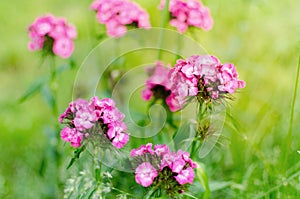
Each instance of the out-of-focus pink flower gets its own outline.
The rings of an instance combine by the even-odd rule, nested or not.
[[[158,173],[154,167],[148,162],[144,162],[137,167],[135,171],[135,178],[136,182],[140,184],[145,187],[146,187],[150,186],[153,182],[153,181],[158,175]]]
[[[169,76],[172,83],[171,90],[171,94],[166,100],[169,106],[171,111],[176,111],[182,108],[186,101],[187,97],[195,96],[199,95],[199,97],[206,99],[206,98],[215,99],[221,98],[228,93],[233,94],[237,88],[245,88],[245,82],[238,79],[238,75],[235,66],[232,64],[221,64],[219,60],[215,56],[207,55],[193,55],[185,60],[179,59],[176,63],[174,67],[170,71]]]
[[[165,101],[169,108],[173,110],[175,105],[176,107],[178,103],[178,100],[171,98],[173,97],[171,87],[172,87],[172,83],[170,80],[169,75],[171,68],[167,66],[164,66],[162,62],[157,62],[153,69],[153,71],[150,76],[146,83],[145,89],[142,92],[142,98],[147,101],[151,99],[153,97],[157,99],[161,99]]]
[[[100,24],[105,24],[107,29],[107,34],[112,37],[120,37],[127,33],[127,29],[126,25],[130,25],[133,24],[140,28],[144,28],[146,29],[150,28],[149,16],[147,12],[140,7],[137,3],[125,0],[96,0],[91,4],[90,8],[98,13],[96,16]]]
[[[210,30],[212,28],[213,24],[213,20],[210,14],[210,12],[208,8],[203,5],[200,1],[196,0],[170,0],[169,9],[172,19],[171,17],[170,24],[175,27],[176,27],[179,32],[182,33],[186,32],[189,26],[194,26],[200,28],[201,28],[206,31]],[[162,0],[159,7],[160,9],[164,9],[166,1]]]
[[[70,57],[74,50],[74,45],[73,41],[77,36],[76,28],[72,25],[67,23],[67,21],[63,18],[58,18],[50,14],[48,14],[37,18],[29,27],[28,29],[31,40],[28,45],[29,50],[33,51],[36,50],[43,50],[48,53],[50,51],[59,56],[63,58],[67,58]],[[47,45],[44,44],[47,43]]]
[[[125,115],[116,108],[113,100],[109,98],[105,98],[100,101],[96,95],[89,102],[83,99],[79,99],[75,102],[71,102],[68,107],[63,114],[60,115],[59,120],[60,123],[66,123],[74,132],[78,132],[87,137],[91,134],[101,134],[107,137],[116,148],[121,148],[127,143],[129,139],[129,135],[125,133],[127,130],[126,124],[123,121]],[[63,140],[70,142],[64,136]],[[94,129],[95,124],[97,127],[102,129]],[[65,132],[60,135],[66,135]]]
[[[67,58],[70,57],[74,49],[74,45],[73,41],[67,38],[60,38],[55,40],[53,46],[53,50],[54,54],[58,55],[63,58]]]

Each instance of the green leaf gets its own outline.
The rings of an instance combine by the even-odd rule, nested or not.
[[[47,80],[48,79],[43,78],[39,78],[37,79],[33,82],[32,82],[28,88],[22,96],[18,101],[21,103],[25,101],[39,92],[40,92],[41,87],[44,85]]]
[[[195,129],[193,124],[189,122],[185,122],[184,124],[180,126],[178,130],[177,130],[173,136],[173,140],[174,144],[176,150],[180,149],[183,150],[188,150],[192,143],[196,134]]]
[[[73,165],[75,161],[79,159],[81,153],[86,149],[85,145],[82,146],[78,148],[74,151],[74,155],[72,159],[71,158],[69,165],[68,163],[67,169],[68,169]]]
[[[189,198],[198,199],[198,198],[188,193],[184,192],[182,195],[189,197]]]
[[[204,169],[204,165],[202,163],[198,163],[197,161],[198,166],[197,170],[196,168],[197,177],[200,183],[204,189],[204,193],[203,198],[206,199],[210,197],[210,190],[208,178],[206,174]]]
[[[53,93],[50,88],[46,85],[44,85],[41,89],[41,94],[44,100],[49,107],[53,110],[55,109],[56,105],[56,100]]]
[[[58,66],[56,70],[56,73],[59,74],[65,71],[74,69],[75,67],[76,69],[76,64],[74,60],[71,59],[69,62],[69,63]]]
[[[212,192],[217,191],[223,189],[232,185],[233,183],[230,181],[213,181],[211,182],[210,183],[211,190]]]

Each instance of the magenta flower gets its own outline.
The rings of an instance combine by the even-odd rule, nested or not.
[[[117,109],[113,100],[108,98],[100,100],[95,95],[89,102],[83,99],[79,99],[75,102],[71,102],[68,107],[63,114],[61,114],[59,118],[59,122],[67,124],[69,127],[64,128],[61,133],[62,139],[67,142],[71,142],[72,147],[78,147],[81,145],[81,141],[85,138],[90,137],[90,135],[100,135],[104,136],[117,148],[121,148],[127,143],[129,139],[129,135],[125,133],[127,129],[126,125],[123,121],[125,115]],[[81,134],[80,142],[74,142],[78,144],[72,144],[71,139],[72,135],[76,141],[78,136],[74,132]]]
[[[166,144],[160,145],[158,144],[154,146],[154,153],[159,156],[164,156],[165,154],[169,154],[170,152],[170,151]]]
[[[155,145],[152,151],[152,144],[148,143],[147,145],[142,145],[140,148],[131,150],[130,156],[135,158],[137,161],[139,166],[136,169],[135,176],[136,182],[140,184],[145,187],[152,185],[158,187],[161,189],[166,189],[167,193],[171,194],[173,197],[177,194],[183,193],[187,186],[181,186],[188,183],[192,184],[195,175],[193,169],[197,167],[197,164],[191,160],[188,152],[183,151],[179,150],[178,152],[171,152],[166,145]]]
[[[200,28],[201,28],[206,31],[210,30],[212,28],[213,24],[213,20],[207,7],[203,6],[201,2],[197,0],[170,0],[169,11],[171,15],[171,20],[170,22],[171,26],[176,27],[179,32],[182,33],[186,32],[189,26],[194,26]],[[160,9],[164,9],[165,5],[165,0],[162,0],[159,7]]]
[[[146,29],[150,28],[150,25],[148,13],[140,7],[137,3],[125,0],[96,0],[91,4],[90,9],[97,11],[97,18],[100,24],[106,24],[107,34],[112,37],[120,37],[126,34],[127,29],[126,25],[135,25],[140,28],[144,28]]]
[[[62,139],[67,142],[70,142],[72,146],[76,148],[80,146],[81,144],[81,142],[83,138],[83,134],[78,131],[74,128],[72,128],[66,127],[62,129],[61,134],[60,134]]]
[[[147,153],[152,154],[154,154],[154,152],[152,148],[152,143],[149,143],[145,145],[141,145],[140,148],[136,149],[132,149],[130,155],[130,157],[134,157],[141,156]]]
[[[53,46],[53,50],[54,54],[55,54],[63,58],[67,58],[70,57],[74,49],[74,44],[72,40],[67,38],[60,38],[55,40]]]
[[[53,53],[63,58],[67,58],[71,56],[71,55],[74,50],[74,46],[73,39],[77,38],[77,33],[75,28],[72,24],[67,24],[66,20],[62,18],[57,18],[50,14],[43,16],[39,17],[30,25],[28,29],[31,40],[28,45],[29,50],[33,51],[38,50],[42,50],[46,53]]]
[[[142,98],[147,101],[151,99],[152,97],[165,99],[171,92],[171,82],[168,77],[168,76],[170,69],[169,67],[163,66],[162,62],[157,62],[150,77],[149,78],[146,82],[146,87],[142,92]]]
[[[175,178],[179,184],[183,185],[184,184],[188,183],[192,184],[193,182],[194,177],[195,173],[194,175],[194,171],[190,166],[189,168],[181,170]]]
[[[171,91],[171,95],[166,99],[171,111],[176,111],[182,108],[186,101],[187,97],[192,96],[197,96],[201,99],[208,100],[217,99],[221,98],[226,97],[226,94],[233,94],[237,89],[245,87],[245,82],[238,79],[238,75],[235,66],[232,64],[227,63],[222,65],[216,57],[208,55],[194,55],[185,60],[179,59],[176,63],[174,67],[170,71],[169,76],[172,82]]]
[[[154,167],[148,162],[145,162],[141,164],[136,168],[135,173],[136,174],[135,177],[136,182],[140,184],[145,187],[146,187],[150,186],[153,182],[153,181],[158,175],[158,173]]]

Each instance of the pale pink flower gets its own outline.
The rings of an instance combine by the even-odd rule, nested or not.
[[[135,178],[136,182],[140,184],[145,187],[146,187],[150,186],[153,182],[153,181],[158,175],[158,173],[154,167],[148,162],[144,162],[137,167],[135,171]]]
[[[125,0],[96,0],[91,4],[90,8],[97,12],[96,16],[99,22],[106,25],[107,34],[112,37],[120,37],[127,33],[127,25],[133,24],[140,28],[146,28],[146,29],[150,28],[149,16],[147,12],[140,7],[137,3]]]
[[[213,24],[213,20],[210,14],[210,12],[208,8],[203,5],[202,4],[202,3],[197,0],[170,0],[169,9],[171,16],[170,25],[176,27],[179,32],[182,33],[186,32],[189,26],[193,26],[196,27],[201,28],[206,31],[210,30],[212,28]],[[164,9],[166,1],[162,0],[159,7],[160,9]]]

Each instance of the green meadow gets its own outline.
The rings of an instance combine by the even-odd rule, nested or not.
[[[208,53],[217,56],[223,63],[230,62],[236,66],[240,78],[246,82],[246,87],[234,95],[234,100],[227,102],[226,117],[221,136],[213,149],[208,155],[201,159],[209,182],[210,194],[202,197],[227,199],[238,198],[276,199],[300,199],[300,85],[296,86],[300,52],[300,2],[296,0],[275,1],[267,0],[234,0],[228,1],[220,0],[214,1],[202,0],[203,4],[209,7],[215,25],[209,32],[194,28],[186,34],[204,47]],[[64,17],[77,28],[78,36],[75,42],[75,50],[71,58],[73,65],[67,60],[56,58],[58,65],[72,65],[71,69],[62,72],[57,78],[57,102],[59,113],[63,112],[72,99],[73,86],[79,67],[89,53],[103,39],[103,26],[96,21],[95,13],[88,8],[93,1],[49,0],[40,1],[34,0],[14,0],[0,2],[0,148],[0,198],[14,199],[19,198],[62,198],[64,184],[53,176],[57,175],[66,180],[70,173],[66,167],[73,153],[71,147],[55,136],[54,127],[58,125],[58,115],[53,114],[41,93],[31,96],[23,102],[19,101],[32,82],[49,74],[48,60],[43,62],[39,52],[30,52],[27,47],[29,40],[27,29],[37,16],[49,13]],[[157,9],[160,0],[138,1],[149,13],[152,26],[157,27],[161,26],[162,12]],[[143,56],[133,60],[134,55],[127,58],[131,64],[143,62]],[[145,107],[145,102],[134,101],[136,107]],[[58,152],[63,153],[61,161],[55,161]],[[54,146],[58,146],[58,151],[54,151]],[[204,192],[202,187],[198,192]],[[167,27],[175,31],[172,26]],[[108,47],[107,51],[114,51]],[[82,93],[86,92],[82,86]]]

